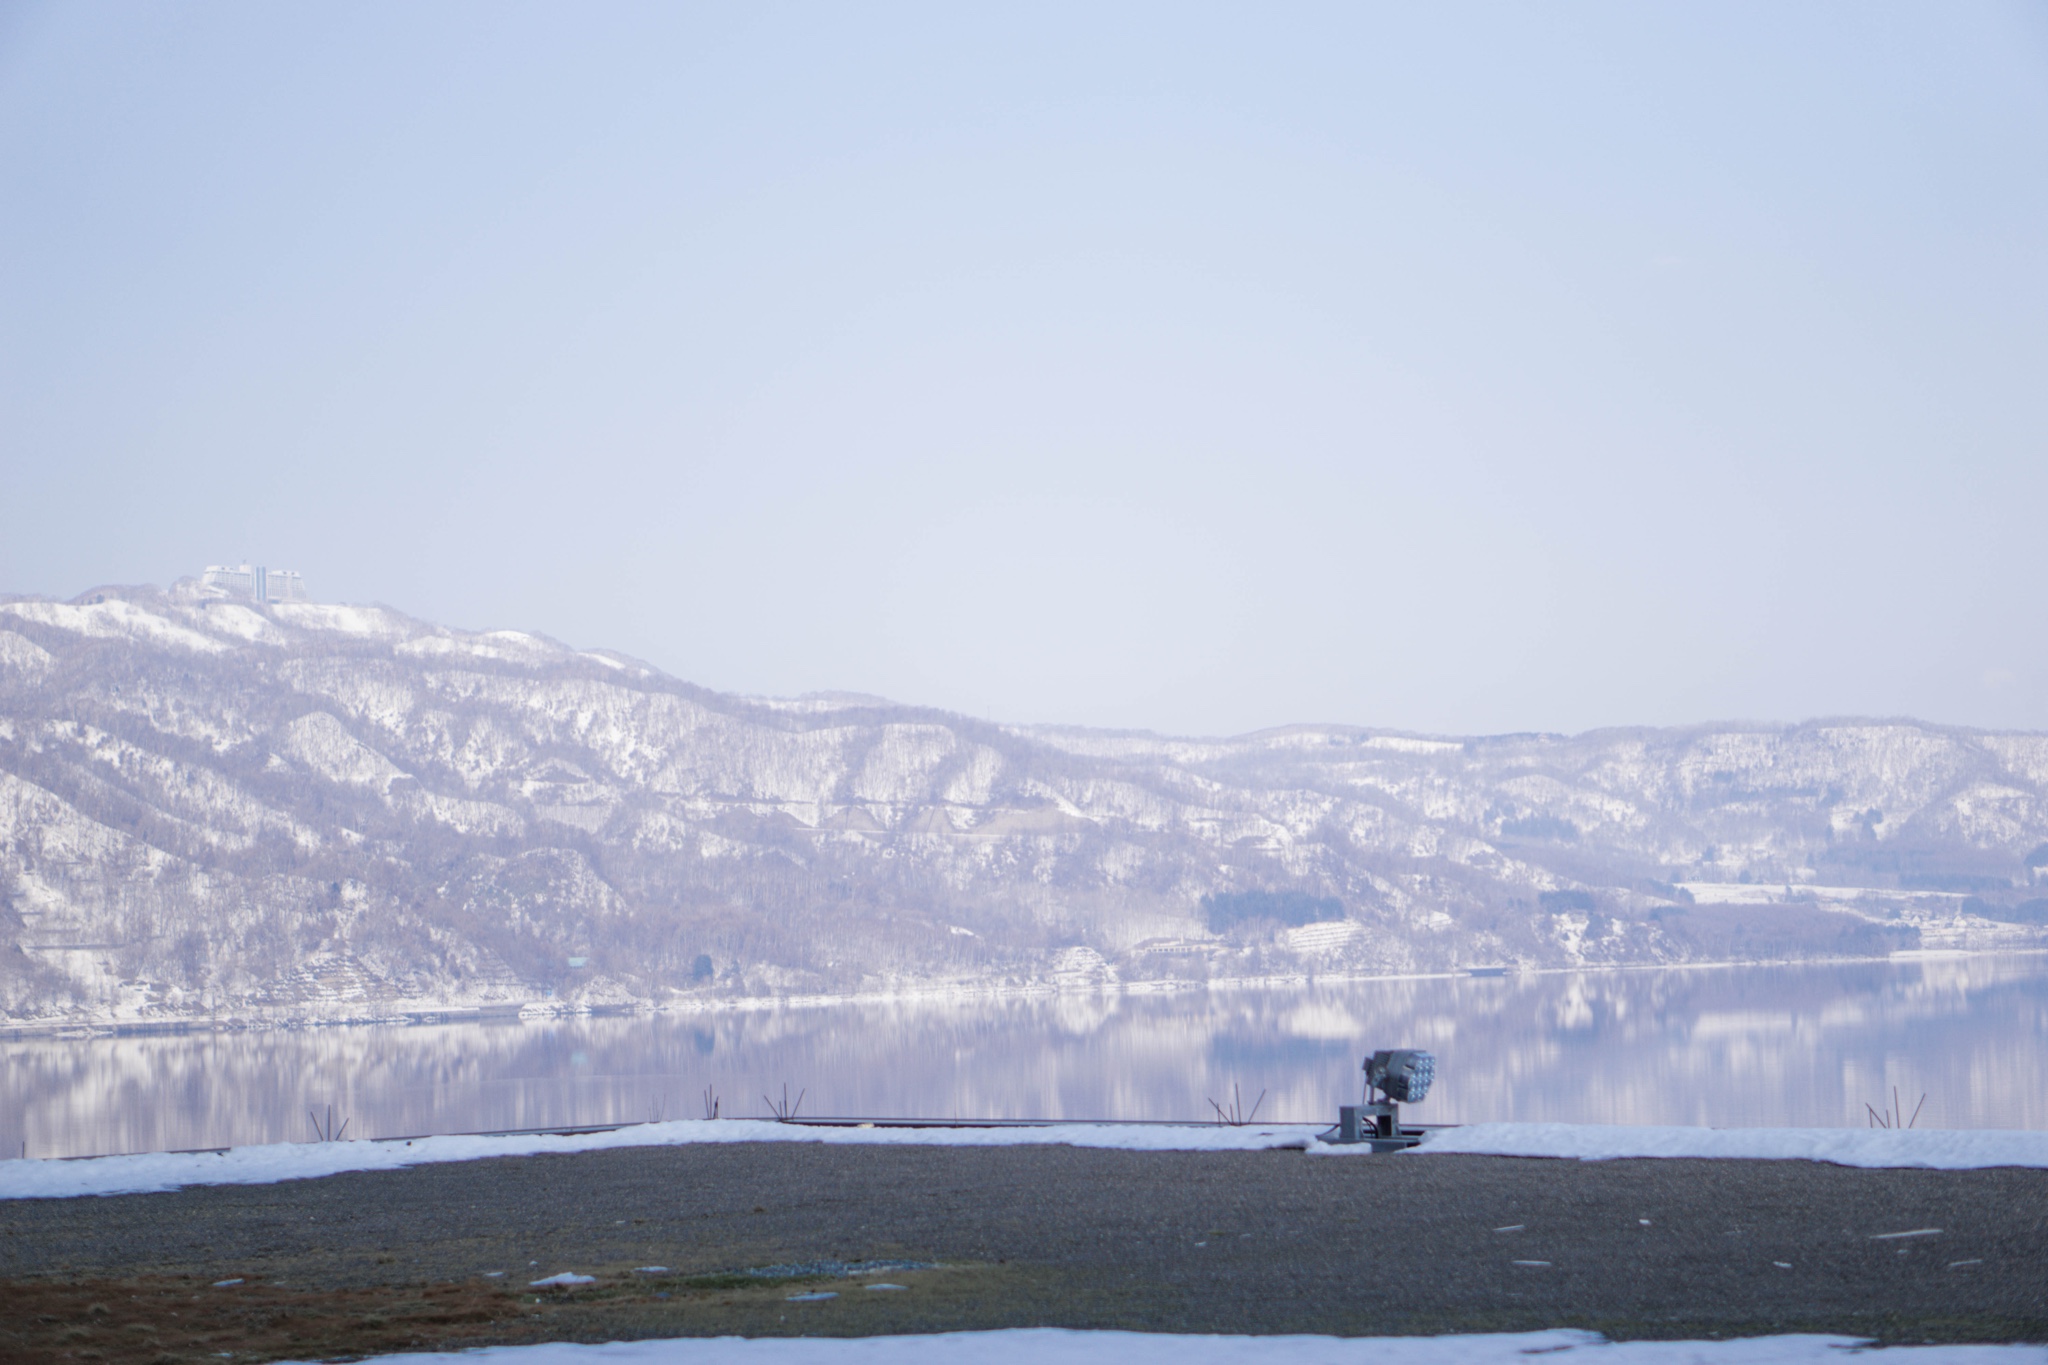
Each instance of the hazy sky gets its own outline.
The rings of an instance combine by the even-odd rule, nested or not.
[[[1113,5],[1075,5],[0,4],[0,590],[71,595],[102,582],[158,582],[242,557],[304,572],[316,598],[387,603],[450,625],[520,627],[633,653],[709,687],[764,692],[859,690],[1001,717],[1221,733],[1308,719],[1457,732],[1860,713],[2048,729],[2048,8],[2039,4]]]

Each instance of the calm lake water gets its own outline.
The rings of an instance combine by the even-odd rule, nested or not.
[[[1815,966],[1572,973],[1320,984],[1301,988],[760,1010],[700,1014],[1,1042],[0,1153],[43,1157],[308,1139],[310,1108],[348,1117],[351,1138],[702,1116],[702,1092],[715,1090],[727,1117],[764,1114],[763,1092],[804,1094],[804,1114],[1207,1120],[1236,1085],[1246,1108],[1264,1091],[1260,1118],[1326,1121],[1359,1091],[1361,1054],[1374,1047],[1426,1046],[1439,1056],[1437,1089],[1409,1114],[1420,1122],[1512,1120],[1743,1125],[1864,1126],[1864,1103],[1883,1106],[1896,1088],[1908,1110],[1925,1093],[1919,1126],[2048,1128],[2048,956],[2017,954]]]

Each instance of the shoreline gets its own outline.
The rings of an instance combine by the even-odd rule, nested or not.
[[[1134,1153],[1302,1152],[1312,1157],[1408,1162],[1469,1156],[1573,1162],[1652,1161],[1801,1161],[1868,1170],[1975,1171],[1999,1169],[2048,1171],[2048,1131],[2020,1129],[1713,1128],[1676,1125],[1600,1125],[1504,1122],[1412,1126],[1420,1144],[1399,1152],[1378,1152],[1368,1143],[1335,1143],[1330,1122],[1277,1120],[1253,1124],[1122,1121],[819,1118],[684,1120],[583,1127],[251,1144],[244,1146],[0,1161],[0,1202],[157,1193],[218,1186],[263,1186],[345,1174],[529,1157],[570,1157],[600,1152],[792,1144],[848,1148],[979,1149],[1050,1147]]]
[[[426,1027],[471,1023],[536,1023],[578,1019],[680,1017],[773,1011],[961,1004],[1291,990],[1336,985],[1455,980],[1515,981],[1524,978],[1572,975],[1889,965],[2048,956],[2048,946],[2011,948],[1901,950],[1886,955],[1665,963],[1623,963],[1511,968],[1501,973],[1488,966],[1426,971],[1306,974],[1185,980],[1152,980],[1081,986],[1048,983],[1019,986],[947,986],[839,994],[754,996],[668,1002],[638,1001],[559,1006],[535,1002],[479,1006],[427,1004],[386,1014],[270,1019],[245,1015],[0,1025],[0,1043],[56,1039],[87,1041],[116,1038],[348,1028]]]

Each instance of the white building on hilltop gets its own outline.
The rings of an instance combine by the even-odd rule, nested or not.
[[[309,600],[302,575],[294,571],[273,569],[245,563],[239,566],[207,565],[201,579],[201,591],[209,596],[246,599],[262,603],[277,603]]]

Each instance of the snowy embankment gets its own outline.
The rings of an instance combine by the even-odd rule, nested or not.
[[[144,1154],[74,1159],[0,1161],[0,1198],[40,1198],[167,1191],[188,1185],[258,1184],[360,1171],[390,1170],[431,1163],[703,1143],[788,1142],[871,1145],[1001,1146],[1047,1144],[1149,1151],[1247,1151],[1303,1148],[1313,1143],[1317,1125],[1223,1125],[1071,1124],[994,1128],[886,1128],[823,1127],[745,1119],[649,1123],[596,1133],[426,1137],[412,1140],[358,1141],[247,1146],[217,1152]]]
[[[1440,1337],[1340,1338],[1321,1336],[1211,1336],[1052,1329],[1015,1329],[986,1332],[856,1338],[726,1338],[495,1347],[454,1353],[408,1354],[372,1358],[414,1365],[802,1365],[944,1365],[967,1357],[986,1365],[1358,1365],[1377,1365],[1394,1358],[1406,1365],[1528,1365],[1529,1356],[1579,1355],[1589,1365],[1822,1365],[1866,1344],[1840,1336],[1798,1335],[1707,1341],[1640,1341],[1611,1343],[1595,1334],[1573,1330]],[[2048,1360],[2048,1347],[2036,1345],[1936,1345],[1886,1348],[1887,1358],[1913,1357],[1912,1365],[2041,1365]]]
[[[1605,1160],[1632,1158],[1792,1159],[1868,1168],[1978,1169],[1994,1167],[2048,1167],[2048,1132],[2025,1130],[1963,1130],[1775,1128],[1715,1128],[1668,1126],[1619,1126],[1540,1123],[1488,1123],[1438,1130],[1420,1150],[1434,1154],[1461,1154]]]
[[[786,1142],[863,1145],[984,1147],[1047,1144],[1143,1151],[1216,1151],[1305,1150],[1314,1155],[1370,1156],[1364,1146],[1334,1146],[1318,1141],[1319,1125],[1276,1124],[1238,1127],[1218,1125],[1080,1124],[965,1128],[815,1127],[761,1119],[648,1123],[597,1133],[425,1137],[420,1139],[260,1145],[203,1153],[170,1153],[0,1162],[0,1199],[161,1192],[191,1185],[255,1184],[447,1162],[703,1143]],[[1435,1130],[1415,1152],[1593,1160],[1632,1158],[1797,1159],[1873,1168],[1976,1169],[1992,1167],[2048,1167],[2048,1132],[1824,1129],[1727,1129],[1502,1123]]]

